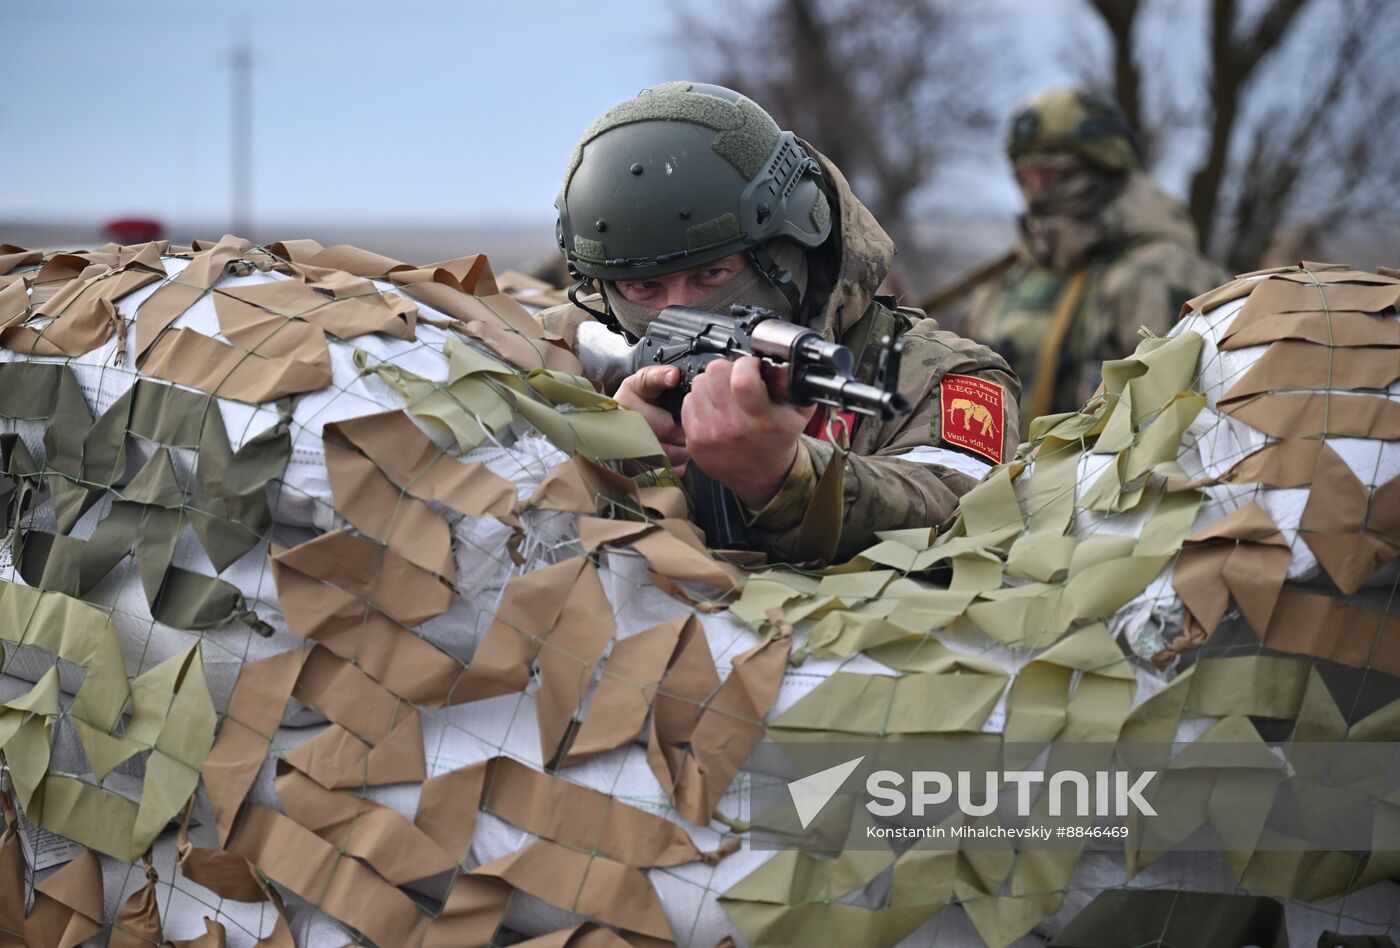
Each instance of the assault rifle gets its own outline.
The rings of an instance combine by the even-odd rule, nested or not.
[[[815,330],[782,320],[768,309],[735,305],[728,316],[688,307],[667,307],[649,324],[646,335],[633,347],[601,324],[584,323],[578,334],[578,352],[586,376],[612,391],[628,376],[650,365],[675,365],[681,374],[678,386],[666,392],[660,403],[679,422],[682,400],[707,364],[718,359],[732,360],[751,355],[761,359],[763,376],[772,399],[799,405],[821,404],[838,410],[885,420],[910,412],[912,406],[896,389],[903,344],[888,337],[882,339],[875,384],[863,383],[854,376],[854,355],[848,347],[824,340]],[[744,521],[736,497],[693,464],[688,465],[684,481],[695,510],[695,519],[712,547],[737,550],[745,545]]]

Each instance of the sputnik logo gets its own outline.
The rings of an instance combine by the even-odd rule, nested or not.
[[[865,758],[861,756],[808,776],[788,783],[788,789],[798,816],[802,829],[806,830]]]

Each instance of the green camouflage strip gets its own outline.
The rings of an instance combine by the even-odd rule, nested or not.
[[[290,434],[281,421],[232,452],[214,397],[140,379],[95,423],[69,368],[58,364],[19,363],[0,365],[0,416],[46,421],[44,479],[58,514],[58,533],[30,529],[20,537],[15,560],[27,583],[83,598],[129,553],[134,553],[154,619],[177,628],[210,629],[239,616],[264,631],[247,610],[242,595],[228,582],[171,565],[177,540],[188,522],[217,571],[223,569],[252,549],[272,523],[265,485],[281,476],[290,455]],[[162,445],[124,488],[115,486],[126,473],[128,435]],[[86,541],[66,536],[82,515],[105,495],[112,498],[112,508]],[[197,458],[192,485],[182,488],[176,478],[168,448],[196,449]]]
[[[83,684],[65,714],[60,708],[57,669],[50,670],[27,694],[0,707],[0,755],[8,765],[20,804],[31,821],[94,849],[128,862],[137,861],[194,793],[202,765],[213,744],[216,715],[204,676],[199,645],[191,646],[128,683],[117,633],[105,613],[71,597],[0,581],[0,640],[41,649],[85,669]],[[62,715],[70,719],[97,780],[103,780],[115,767],[139,754],[147,753],[142,794],[138,803],[85,781],[49,771],[55,726]]]

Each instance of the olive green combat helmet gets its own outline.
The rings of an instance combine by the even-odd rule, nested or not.
[[[645,280],[698,266],[746,250],[762,273],[780,287],[787,275],[764,250],[763,243],[782,236],[810,249],[823,243],[831,231],[831,209],[819,183],[820,169],[791,132],[783,131],[765,111],[741,94],[713,84],[671,82],[649,88],[606,112],[589,126],[573,150],[556,205],[558,212],[557,237],[568,264],[581,277],[596,280]]]
[[[1033,96],[1018,108],[1008,128],[1006,143],[1008,155],[1013,159],[1033,151],[1066,150],[1078,153],[1100,167],[1112,171],[1128,171],[1140,167],[1139,149],[1132,128],[1120,108],[1109,97],[1081,88],[1063,88],[1046,91]]]

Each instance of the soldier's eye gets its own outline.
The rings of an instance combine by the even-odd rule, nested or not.
[[[618,294],[624,299],[630,302],[640,304],[647,304],[658,297],[660,292],[658,284],[648,282],[617,283],[616,287]]]

